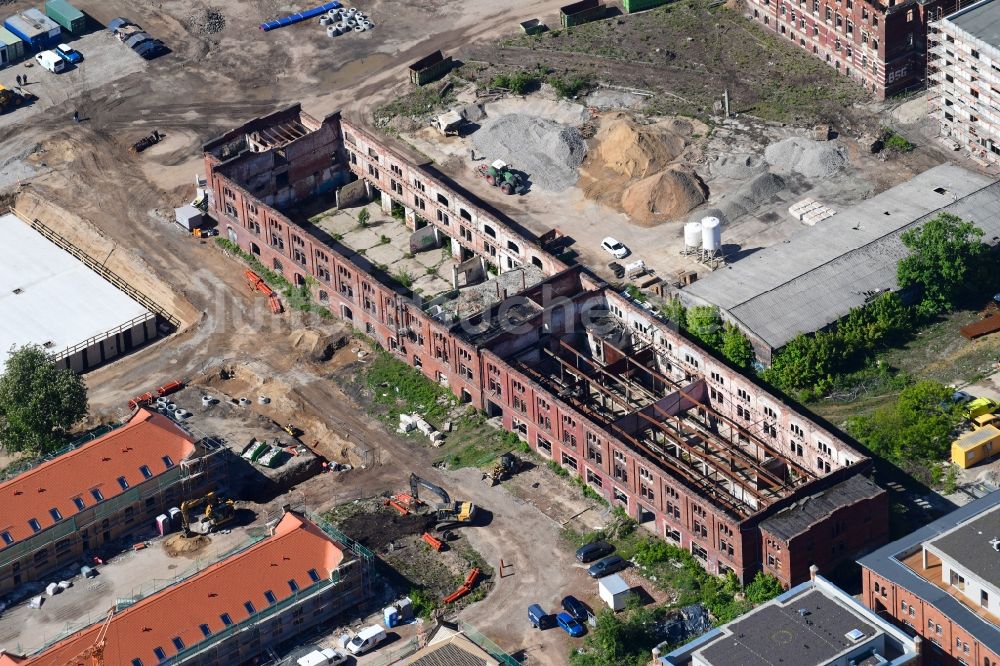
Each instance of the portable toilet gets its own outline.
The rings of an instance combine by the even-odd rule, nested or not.
[[[86,16],[78,9],[65,0],[46,0],[44,7],[46,15],[66,30],[74,34],[79,35],[85,31],[86,27]]]
[[[400,622],[407,622],[414,619],[413,602],[409,597],[405,597],[397,603],[396,606],[399,610]]]
[[[165,514],[161,514],[156,517],[156,524],[159,535],[162,536],[172,531],[169,516]]]
[[[951,453],[952,462],[961,468],[966,469],[990,457],[1000,451],[1000,429],[993,425],[987,425],[983,427],[968,433],[953,442]]]
[[[24,57],[25,45],[21,39],[5,28],[0,27],[0,68],[5,67],[18,61]]]
[[[399,612],[394,606],[390,606],[383,609],[384,621],[385,628],[393,628],[399,624]]]
[[[172,529],[179,529],[182,525],[181,526],[182,521],[180,509],[176,507],[172,507],[168,510],[168,514],[170,518],[170,522]]]

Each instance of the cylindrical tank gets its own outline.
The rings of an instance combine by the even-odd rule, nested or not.
[[[700,222],[687,222],[684,227],[684,243],[686,249],[697,249],[701,246],[702,240],[702,226]]]
[[[706,217],[701,220],[702,238],[702,249],[709,252],[714,252],[721,249],[721,221],[716,217]]]

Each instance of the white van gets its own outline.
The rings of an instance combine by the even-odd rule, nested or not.
[[[378,625],[374,625],[363,629],[348,642],[347,648],[353,655],[361,655],[366,653],[374,648],[385,640],[387,636],[385,629]]]
[[[315,650],[302,657],[298,658],[297,663],[298,666],[341,666],[347,661],[348,657],[336,650],[329,648],[321,650]]]
[[[66,64],[64,60],[54,51],[48,50],[36,54],[35,59],[39,65],[50,72],[57,73],[64,71]]]

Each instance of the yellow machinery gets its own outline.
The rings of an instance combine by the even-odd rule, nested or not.
[[[953,463],[964,469],[971,467],[980,462],[989,458],[1000,451],[1000,429],[993,425],[988,425],[967,433],[952,443],[951,457]]]
[[[491,470],[483,473],[483,480],[493,486],[514,475],[520,469],[520,460],[510,452],[502,454]]]
[[[104,653],[106,645],[108,629],[115,613],[114,607],[109,610],[105,619],[97,635],[93,644],[89,646],[82,652],[68,661],[64,666],[105,666]]]
[[[24,104],[26,101],[26,96],[20,93],[0,85],[0,113],[6,112]]]
[[[415,500],[419,500],[419,485],[436,494],[441,499],[441,503],[434,506],[436,521],[440,523],[451,522],[468,523],[475,519],[476,508],[473,503],[465,501],[458,501],[452,502],[449,495],[443,488],[411,473],[409,480],[411,489],[411,495]]]
[[[186,533],[201,534],[206,534],[235,519],[235,502],[231,500],[224,500],[220,498],[213,492],[209,492],[204,497],[184,501],[180,507],[183,526]],[[192,512],[203,506],[205,510],[192,518]]]

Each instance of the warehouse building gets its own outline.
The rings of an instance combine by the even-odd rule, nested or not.
[[[838,434],[733,369],[644,308],[610,289],[580,267],[568,268],[546,248],[545,240],[525,237],[514,222],[498,216],[468,192],[395,145],[387,145],[364,128],[333,115],[320,122],[305,116],[298,106],[246,124],[206,145],[206,168],[211,191],[209,212],[232,241],[295,284],[309,285],[317,301],[461,399],[485,411],[543,455],[570,471],[649,530],[689,550],[713,573],[732,571],[745,582],[763,567],[788,585],[800,582],[813,562],[826,571],[884,540],[887,513],[884,492],[865,478],[871,462]],[[331,194],[337,201],[354,189],[380,202],[387,214],[395,204],[404,207],[408,255],[431,246],[439,258],[445,250],[453,263],[454,288],[424,302],[385,278],[385,271],[318,222],[307,224],[289,203],[315,197],[317,177],[339,183]],[[808,498],[822,498],[830,514],[802,512],[788,529],[766,543],[762,522]],[[280,151],[287,157],[298,142],[307,142],[299,160],[281,161],[266,153]],[[288,124],[307,131],[289,136]],[[265,146],[252,137],[272,137]],[[463,281],[476,271],[480,281]],[[326,132],[336,126],[341,139]],[[812,549],[813,541],[831,546]]]
[[[1000,2],[985,0],[970,5],[931,25],[928,34],[928,55],[929,101],[932,113],[940,122],[942,135],[956,142],[968,155],[981,164],[994,165],[1000,162],[1000,49]]]
[[[150,666],[167,663],[190,666],[231,666],[254,663],[269,650],[294,643],[299,635],[336,618],[350,619],[350,614],[371,597],[372,554],[329,527],[322,527],[302,516],[287,509],[268,537],[180,582],[124,608],[120,608],[103,623],[96,624],[54,644],[37,654],[28,656],[0,653],[0,666],[64,666],[77,663],[90,663],[84,655],[98,642],[103,642],[103,664],[119,666]]]
[[[873,2],[861,0],[749,0],[745,5],[748,17],[825,62],[838,72],[855,80],[878,99],[884,99],[924,84],[926,64],[927,25],[931,22],[954,11],[959,4],[954,0],[880,0]]]
[[[919,637],[914,638],[859,604],[848,594],[814,572],[812,578],[737,619],[712,631],[658,659],[659,666],[774,666],[778,664],[802,666],[917,666],[921,664],[923,644]]]
[[[118,357],[157,337],[157,315],[96,273],[82,261],[57,245],[14,215],[0,215],[0,234],[4,239],[0,246],[0,354],[0,370],[6,362],[6,351],[27,344],[40,345],[62,366],[78,371],[82,371]]]
[[[993,666],[1000,664],[1000,492],[993,492],[960,508],[859,560],[862,570],[863,604],[884,617],[892,618],[907,631],[924,638],[925,664],[958,664]]]
[[[21,584],[41,579],[45,575],[83,558],[85,554],[110,549],[124,536],[137,529],[148,529],[156,517],[189,497],[201,497],[220,476],[215,461],[216,446],[211,443],[195,441],[184,429],[166,417],[140,409],[127,424],[20,474],[0,484],[0,596],[16,590]]]
[[[1000,182],[947,163],[930,169],[904,183],[836,214],[813,227],[806,228],[787,241],[756,252],[681,289],[680,298],[689,304],[718,306],[723,317],[741,327],[753,343],[758,359],[769,365],[772,354],[800,333],[810,333],[827,327],[881,293],[897,289],[897,263],[908,253],[900,238],[904,231],[917,228],[942,212],[952,213],[984,230],[983,241],[993,246],[1000,242]]]

